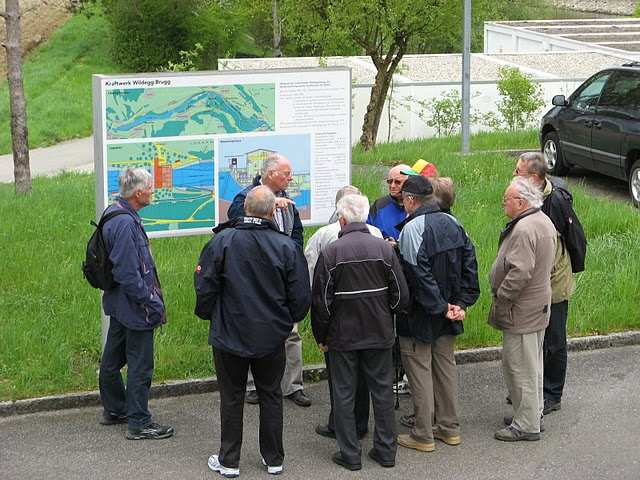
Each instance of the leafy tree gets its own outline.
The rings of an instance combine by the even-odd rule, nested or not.
[[[501,99],[497,106],[499,114],[502,118],[502,122],[508,130],[513,131],[523,129],[537,121],[537,117],[533,115],[544,105],[544,101],[540,84],[534,81],[528,76],[522,73],[518,68],[512,67],[501,67],[498,71],[499,79],[497,83],[498,91]]]
[[[417,38],[437,38],[451,30],[452,22],[459,23],[460,17],[453,17],[455,3],[448,0],[417,0],[410,2],[403,0],[361,0],[357,2],[350,0],[309,0],[302,2],[295,0],[282,0],[285,35],[312,54],[321,55],[343,55],[364,53],[370,57],[377,70],[365,116],[360,143],[366,151],[375,146],[377,133],[385,101],[392,77],[404,55],[409,51],[411,41]]]

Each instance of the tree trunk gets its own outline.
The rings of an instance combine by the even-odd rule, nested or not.
[[[278,11],[278,0],[272,0],[272,9],[273,31],[273,49],[272,51],[273,57],[281,57],[282,53],[280,48],[281,42],[281,22]]]
[[[3,15],[6,26],[6,41],[4,45],[7,56],[7,73],[10,102],[12,146],[13,150],[15,187],[16,194],[28,194],[32,191],[28,142],[26,103],[22,75],[21,41],[20,22],[20,11],[19,0],[6,0]]]
[[[396,64],[394,61],[391,68],[387,69],[386,67],[379,68],[376,75],[374,85],[371,90],[370,100],[365,114],[360,142],[365,151],[369,151],[375,146],[379,125],[381,118],[386,97]]]

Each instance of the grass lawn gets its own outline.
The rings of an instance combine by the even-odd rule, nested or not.
[[[51,145],[67,139],[85,137],[92,133],[92,108],[91,75],[95,73],[115,73],[122,70],[111,61],[109,52],[108,25],[105,19],[97,14],[89,18],[83,15],[75,15],[53,34],[49,41],[29,55],[23,65],[24,84],[26,97],[30,148]],[[7,82],[0,82],[0,154],[11,153],[9,100]]]
[[[80,269],[86,242],[92,230],[88,222],[93,216],[94,179],[92,175],[64,174],[54,178],[35,178],[33,196],[16,199],[12,184],[0,184],[0,244],[2,248],[0,265],[0,401],[63,392],[96,389],[100,349],[100,321],[99,294],[84,281]],[[465,334],[458,339],[459,348],[498,344],[500,335],[485,324],[489,303],[487,275],[496,251],[498,234],[505,222],[500,205],[501,197],[514,165],[501,154],[476,154],[462,157],[443,146],[448,140],[431,140],[380,146],[374,153],[354,152],[354,160],[363,165],[354,169],[353,180],[372,200],[383,192],[382,178],[369,172],[368,165],[393,158],[413,160],[421,156],[435,162],[442,174],[452,176],[457,183],[458,197],[454,209],[476,245],[483,293],[477,305],[468,310]],[[640,265],[635,256],[640,228],[640,214],[629,205],[587,196],[581,188],[574,188],[575,204],[585,227],[589,241],[586,271],[577,276],[577,291],[570,305],[569,329],[570,335],[585,335],[640,328],[640,291],[637,287]],[[152,240],[153,248],[168,305],[169,323],[157,332],[155,381],[213,375],[210,349],[207,343],[208,324],[193,315],[194,297],[191,275],[207,236]],[[313,341],[307,320],[302,326],[305,363],[320,363],[322,358]],[[307,237],[316,229],[308,228]]]

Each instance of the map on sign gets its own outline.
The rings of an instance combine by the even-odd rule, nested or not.
[[[106,90],[106,131],[108,140],[164,137],[269,131],[275,130],[275,85],[271,83],[199,87],[149,88],[136,88]]]
[[[311,140],[309,134],[294,134],[290,135],[266,135],[219,140],[219,163],[219,222],[227,220],[227,211],[236,194],[252,183],[255,177],[260,174],[264,160],[272,153],[280,153],[290,160],[293,170],[293,178],[287,189],[287,194],[295,203],[302,220],[309,219],[311,215],[311,160]]]
[[[216,210],[214,173],[215,173],[213,140],[200,140],[124,143],[107,145],[107,163],[108,193],[111,200],[118,195],[118,177],[125,168],[144,168],[152,174],[154,190],[153,203],[139,211],[145,228],[149,232],[210,227],[215,221]]]

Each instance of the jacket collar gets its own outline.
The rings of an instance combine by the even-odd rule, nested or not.
[[[526,217],[536,213],[541,210],[539,208],[530,208],[519,215],[506,224],[505,228],[501,232],[498,245],[500,246],[501,244],[508,235],[511,232],[518,222]]]
[[[141,218],[140,218],[138,213],[127,200],[119,196],[115,200],[114,204],[120,208],[124,209],[125,210],[133,216],[135,220],[139,223],[141,223]]]
[[[435,200],[420,207],[410,215],[407,217],[395,227],[397,230],[401,231],[404,226],[409,222],[414,219],[420,216],[439,212],[441,211]]]
[[[356,222],[345,225],[338,234],[338,238],[353,232],[359,232],[370,233],[368,228],[366,224],[362,222]]]
[[[217,226],[212,230],[215,235],[228,228],[245,229],[270,229],[282,233],[272,221],[258,217],[244,216],[240,216],[235,219],[222,223]]]

